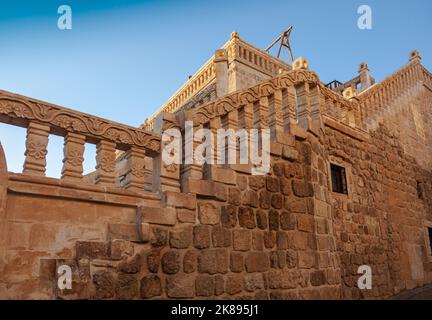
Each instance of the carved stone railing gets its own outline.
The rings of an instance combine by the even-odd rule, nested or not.
[[[432,73],[424,67],[425,66],[420,65],[421,73],[422,78],[425,86],[427,86],[432,92]]]
[[[215,131],[220,128],[237,130],[238,129],[257,129],[270,128],[271,142],[285,144],[289,139],[288,134],[294,134],[300,128],[313,130],[323,126],[322,115],[326,114],[350,126],[355,127],[355,104],[330,90],[323,85],[315,73],[305,69],[290,71],[280,76],[276,77],[245,90],[236,92],[198,108],[191,110],[183,110],[178,112],[178,116],[192,122],[194,131],[205,128]],[[205,173],[203,168],[194,164],[183,166],[182,175],[182,181],[189,179],[196,180],[203,179]],[[196,140],[191,143],[200,144]],[[237,140],[237,151],[239,145]]]
[[[362,124],[370,117],[379,112],[415,84],[419,81],[427,81],[427,70],[421,66],[420,59],[414,59],[405,66],[378,84],[371,87],[363,92],[358,96],[359,100],[359,114]]]
[[[228,57],[229,61],[236,60],[252,66],[256,69],[270,76],[275,76],[282,73],[282,71],[287,71],[291,70],[291,66],[286,63],[280,59],[272,56],[267,52],[259,49],[245,41],[239,38],[238,33],[234,32],[231,35],[231,39],[229,43],[226,47],[228,53]]]
[[[283,72],[291,70],[291,66],[283,61],[274,57],[268,53],[255,47],[244,40],[240,39],[237,32],[233,32],[229,41],[228,41],[221,47],[227,51],[228,64],[234,61],[239,61],[271,77],[277,76]],[[146,120],[143,126],[149,130],[153,130],[154,120],[157,115],[163,112],[173,113],[186,104],[192,102],[189,100],[211,84],[216,82],[217,73],[215,63],[215,57],[212,57],[178,90],[173,94],[169,100]]]
[[[338,121],[346,124],[352,127],[360,127],[360,123],[358,113],[358,108],[357,99],[355,98],[349,100],[322,84],[320,84],[320,90],[322,102],[321,105],[321,109],[322,113],[328,116],[333,118]]]
[[[158,158],[161,148],[161,138],[158,134],[107,120],[48,103],[0,90],[0,122],[27,128],[25,159],[23,167],[23,175],[45,176],[47,148],[50,134],[64,137],[64,155],[61,179],[83,182],[83,167],[85,143],[96,144],[96,159],[95,184],[103,186],[115,186],[117,177],[116,166],[116,151],[120,150],[125,152],[124,158],[126,162],[126,167],[123,186],[127,189],[138,191],[144,190],[144,177],[146,169],[153,171],[158,170],[158,166],[162,165],[161,161],[153,161],[154,168],[145,168],[145,157]]]
[[[158,114],[163,112],[167,112],[171,113],[175,111],[187,101],[196,94],[211,83],[215,81],[216,77],[214,63],[212,58],[202,67],[176,92],[173,95],[167,102],[149,117],[144,124],[146,128],[150,130],[153,129],[154,121]]]

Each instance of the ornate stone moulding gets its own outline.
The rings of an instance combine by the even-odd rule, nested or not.
[[[95,143],[101,140],[106,140],[116,143],[117,149],[126,150],[133,146],[143,148],[150,153],[159,153],[160,149],[160,136],[142,129],[132,127],[62,107],[18,95],[3,91],[0,91],[0,121],[20,126],[26,127],[30,121],[38,122],[42,124],[49,125],[53,134],[64,136],[69,132],[71,132],[85,135],[88,142]]]

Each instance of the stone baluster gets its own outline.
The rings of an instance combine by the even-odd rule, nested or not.
[[[311,109],[310,102],[310,98],[309,83],[302,83],[296,87],[297,97],[297,108],[298,122],[299,126],[305,129],[309,129],[311,126],[311,117],[310,113]]]
[[[106,186],[110,185],[114,185],[115,181],[115,174],[116,152],[116,144],[113,142],[102,140],[97,144],[96,151],[96,179],[95,177],[96,184]]]
[[[261,97],[259,101],[254,104],[253,117],[253,122],[254,128],[259,129],[269,128],[268,127],[268,97]]]
[[[310,89],[310,115],[312,122],[312,123],[316,128],[320,128],[323,126],[322,121],[321,115],[321,111],[324,105],[325,105],[325,101],[323,101],[323,96],[318,85],[316,85],[311,88]]]
[[[220,117],[216,117],[211,119],[206,127],[208,129],[211,131],[213,138],[213,146],[212,150],[213,164],[211,164],[205,163],[204,166],[203,171],[203,175],[204,179],[208,180],[212,180],[215,174],[216,174],[215,171],[221,162],[220,155],[220,150],[217,149],[217,130],[221,128],[221,121]]]
[[[202,143],[201,141],[194,141],[194,133],[202,127],[202,125],[197,125],[188,121],[183,125],[183,131],[184,145],[183,150],[185,154],[183,155],[184,161],[181,173],[181,177],[182,183],[187,181],[191,179],[194,180],[201,180],[203,177],[203,172],[202,167],[195,162],[194,157],[194,153],[198,145]]]
[[[283,142],[283,138],[284,126],[282,108],[282,90],[276,90],[273,95],[269,96],[269,124],[271,137],[275,139],[275,141],[279,142]]]
[[[50,130],[49,126],[39,124],[34,122],[30,122],[27,128],[25,159],[22,173],[32,175],[45,176],[46,164],[47,147],[48,143],[48,138]]]
[[[225,152],[227,161],[226,164],[229,165],[230,163],[229,164],[230,159],[234,160],[234,164],[240,163],[238,162],[239,156],[239,147],[237,142],[237,138],[235,134],[232,134],[227,138],[227,142]],[[237,110],[233,110],[227,114],[225,128],[227,130],[233,130],[234,132],[235,133],[238,127],[238,112]],[[234,156],[230,155],[234,154]]]
[[[64,139],[64,155],[61,179],[81,181],[83,176],[83,168],[85,140],[87,138],[83,135],[78,134],[69,132],[66,135]]]
[[[126,167],[127,167],[125,175],[124,186],[128,189],[134,191],[143,191],[145,186],[145,150],[136,147],[132,147],[125,153]]]
[[[293,127],[297,125],[296,105],[295,90],[294,86],[289,86],[282,91],[282,104],[283,120],[284,130],[287,132],[292,132]]]
[[[162,134],[161,149],[158,155],[153,158],[153,192],[173,191],[178,192],[180,191],[180,163],[182,160],[181,154],[182,150],[182,143],[180,127],[174,114],[164,112],[159,114],[154,123],[154,131],[157,133]],[[173,137],[171,134],[165,136],[163,133],[169,129],[173,129],[172,133],[176,132],[177,135]],[[173,149],[168,148],[169,143],[173,143]],[[177,161],[170,156],[178,156]],[[166,152],[164,152],[164,148],[167,148]]]

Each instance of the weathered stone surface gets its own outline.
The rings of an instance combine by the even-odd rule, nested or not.
[[[155,247],[162,247],[166,245],[168,240],[168,233],[166,230],[159,228],[156,227],[152,228],[152,234],[150,239],[150,243]]]
[[[266,187],[269,192],[279,192],[279,180],[277,177],[273,177],[270,176],[266,177]]]
[[[254,213],[252,208],[246,207],[239,207],[238,212],[238,218],[240,226],[244,228],[252,229],[256,226]]]
[[[111,259],[115,260],[119,260],[126,257],[132,256],[134,252],[134,248],[132,243],[128,241],[117,239],[112,241],[111,242],[110,255]]]
[[[298,266],[299,268],[303,268],[310,269],[316,267],[317,262],[317,258],[316,253],[312,252],[305,252],[299,251],[298,254]]]
[[[286,232],[282,231],[278,231],[276,234],[277,244],[277,249],[280,250],[286,250],[288,247],[288,237]]]
[[[318,270],[320,271],[315,271],[310,274],[310,281],[313,287],[314,286],[318,286],[323,285],[326,283],[326,279],[325,272],[322,270]]]
[[[264,188],[265,184],[265,177],[261,176],[250,176],[248,177],[249,181],[249,186],[251,189],[256,191],[261,189]]]
[[[251,243],[251,232],[248,230],[234,230],[233,233],[233,246],[234,250],[243,251],[247,251],[250,249]]]
[[[170,246],[173,248],[182,249],[186,248],[190,246],[192,242],[192,228],[190,227],[185,227],[185,228],[178,230],[169,232],[170,242]]]
[[[233,205],[235,205],[237,206],[241,204],[241,191],[234,187],[233,188],[229,188],[228,198],[228,202]]]
[[[102,259],[109,259],[109,250],[108,243],[103,242],[91,241],[77,241],[76,244],[76,256],[79,260],[79,258]]]
[[[142,215],[142,222],[153,224],[166,225],[170,226],[175,225],[176,221],[176,212],[175,208],[168,208],[170,207],[165,208],[143,207],[139,207],[139,212],[137,213]]]
[[[236,275],[228,275],[226,280],[225,283],[225,292],[230,295],[238,294],[239,293],[243,290],[243,277],[244,276],[235,274]]]
[[[247,273],[248,272],[263,272],[267,271],[270,267],[269,253],[265,252],[250,252],[246,254],[245,263]]]
[[[231,230],[221,226],[215,226],[213,227],[212,228],[212,239],[213,247],[227,247],[231,246],[232,242],[231,237]]]
[[[284,199],[282,195],[280,194],[273,194],[271,198],[271,206],[276,209],[281,209],[283,207],[283,203]]]
[[[256,210],[256,219],[258,228],[262,229],[263,230],[267,229],[268,225],[268,221],[267,212],[263,210]]]
[[[259,202],[258,193],[252,190],[248,190],[244,192],[242,204],[248,206],[256,208],[259,206]]]
[[[214,204],[210,203],[200,203],[199,206],[199,219],[202,224],[207,224],[211,225],[218,224],[220,220],[220,216],[218,211]]]
[[[245,275],[245,282],[244,280],[245,285],[245,287],[244,285],[246,291],[253,292],[257,290],[258,289],[264,289],[264,281],[263,274],[259,273],[255,273],[253,274],[249,274]]]
[[[232,253],[231,251],[230,267],[231,271],[236,273],[238,272],[242,272],[244,269],[244,260],[243,255],[242,253],[233,251]]]
[[[196,212],[195,210],[183,209],[177,209],[177,218],[179,222],[186,223],[195,223],[196,221]]]
[[[196,225],[193,230],[193,242],[195,247],[199,249],[202,249],[210,247],[210,233],[211,231],[210,226],[202,225]]]
[[[195,272],[197,263],[198,253],[194,250],[189,250],[185,252],[183,259],[183,271],[186,273],[190,273]]]
[[[252,246],[253,250],[260,251],[264,249],[264,237],[262,232],[258,231],[259,232],[253,232],[252,235]]]
[[[287,196],[291,194],[291,183],[289,179],[284,178],[280,178],[280,186],[281,192],[282,194]]]
[[[162,294],[162,290],[161,283],[159,276],[155,275],[146,275],[148,276],[144,276],[141,280],[140,288],[140,292],[141,298],[147,299],[148,298],[160,296]]]
[[[102,272],[96,272],[93,276],[93,283],[95,287],[96,293],[96,298],[99,299],[104,299],[113,298],[115,293],[115,287],[114,278],[112,274],[108,272],[100,271]]]
[[[118,264],[117,269],[121,272],[127,273],[130,274],[138,273],[141,269],[142,263],[142,255],[140,254],[135,254],[134,256],[126,260],[122,261]]]
[[[269,229],[271,230],[275,230],[275,231],[279,230],[279,212],[275,210],[270,210],[269,213]]]
[[[265,190],[261,191],[260,190],[259,196],[260,208],[265,209],[269,209],[271,205],[271,193]]]
[[[178,251],[171,250],[164,253],[161,260],[162,268],[163,272],[169,274],[173,274],[177,273],[180,269],[180,255]]]
[[[280,225],[282,230],[293,230],[295,229],[297,225],[297,221],[296,216],[295,214],[290,212],[285,211],[280,214]]]
[[[196,195],[191,193],[184,193],[168,191],[163,192],[163,203],[167,206],[190,209],[194,210],[196,207]]]
[[[208,274],[224,273],[228,272],[229,264],[229,257],[227,249],[207,249],[201,251],[198,258],[198,271],[201,273],[210,273]]]
[[[293,194],[298,197],[309,197],[313,196],[313,188],[312,184],[303,180],[294,179],[293,178],[292,183]]]
[[[222,206],[221,209],[221,222],[224,227],[231,228],[235,227],[237,223],[237,206],[228,205],[226,206]]]
[[[286,264],[288,268],[295,268],[297,265],[297,252],[293,250],[290,250],[286,251]]]
[[[218,296],[224,293],[224,285],[225,287],[224,281],[224,277],[221,275],[216,275],[214,279],[215,279],[215,295]]]
[[[160,250],[158,249],[154,249],[147,253],[147,267],[149,271],[153,273],[157,273],[159,269],[160,261]]]
[[[192,275],[186,275],[178,274],[176,275],[171,275],[166,277],[166,292],[168,297],[173,298],[191,298],[195,296],[195,277]]]
[[[299,231],[303,231],[311,233],[315,232],[315,224],[314,217],[309,215],[299,215],[297,218],[297,227]]]
[[[135,276],[134,275],[126,274],[120,274],[117,279],[117,282],[115,290],[116,292],[116,298],[118,299],[125,300],[129,300],[135,298],[138,294],[138,282]]]
[[[209,297],[214,295],[215,289],[214,277],[207,275],[198,275],[196,279],[196,295],[199,296]]]
[[[265,247],[269,249],[273,248],[276,244],[276,232],[272,231],[266,231],[268,232],[264,232],[264,243]]]

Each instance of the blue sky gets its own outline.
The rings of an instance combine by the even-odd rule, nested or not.
[[[56,1],[2,0],[0,4],[0,88],[47,101],[131,125],[137,126],[158,107],[192,74],[228,39],[232,31],[239,31],[240,37],[263,49],[290,24],[294,26],[291,41],[295,57],[302,55],[307,58],[311,67],[325,83],[334,79],[345,81],[356,75],[358,64],[363,61],[368,63],[373,76],[381,80],[408,62],[408,52],[418,48],[427,69],[432,70],[432,45],[430,41],[432,2],[428,0],[393,1],[389,0],[277,1],[248,0],[216,1],[189,1],[161,0],[157,1],[119,0]],[[25,136],[25,130],[1,124],[0,139],[4,147],[10,171],[20,172],[22,168]],[[60,174],[62,154],[62,138],[55,137],[50,140],[47,175],[56,177]],[[57,27],[57,9],[62,3],[72,7],[73,29],[60,31]],[[361,30],[357,28],[358,8],[362,3],[372,7],[372,30]],[[94,148],[90,146],[86,152],[85,171],[94,169]]]

